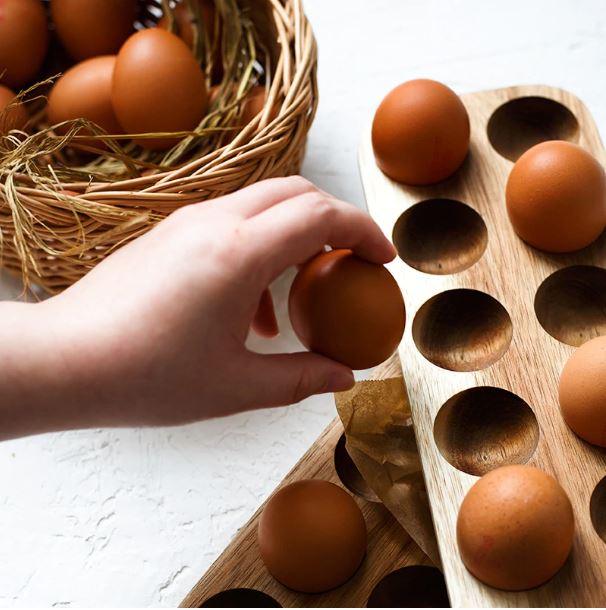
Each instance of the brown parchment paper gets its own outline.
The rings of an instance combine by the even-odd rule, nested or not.
[[[347,450],[358,469],[370,487],[414,540],[436,565],[440,567],[440,559],[427,495],[413,428],[408,397],[402,377],[393,377],[387,379],[358,382],[350,391],[335,394],[336,407],[345,429]]]

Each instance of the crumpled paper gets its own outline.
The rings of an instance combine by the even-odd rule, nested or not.
[[[335,394],[336,407],[345,429],[347,450],[366,482],[412,538],[436,565],[440,567],[440,558],[411,418],[410,404],[402,376],[395,376],[385,379],[359,382],[351,390]],[[400,368],[398,363],[392,367],[395,374]]]

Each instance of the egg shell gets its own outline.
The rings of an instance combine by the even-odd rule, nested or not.
[[[221,80],[223,72],[221,52],[222,36],[221,27],[219,27],[217,34],[217,39],[215,42],[215,34],[216,10],[213,0],[198,0],[200,8],[200,15],[204,25],[208,42],[215,51],[212,74],[213,82],[217,82]],[[193,51],[194,43],[194,34],[193,21],[194,17],[187,5],[182,2],[173,9],[176,28],[176,33]],[[163,16],[158,23],[158,27],[168,30],[169,22],[167,17]]]
[[[420,79],[406,82],[393,89],[383,100],[376,111],[372,126],[372,144],[377,164],[386,175],[396,181],[410,185],[426,185],[436,183],[449,177],[461,166],[469,150],[470,128],[468,114],[459,97],[445,85],[432,80]]]
[[[506,188],[506,199],[508,215],[514,229],[521,239],[541,250],[557,253],[571,252],[589,246],[602,232],[606,224],[606,177],[600,163],[589,153],[579,146],[566,141],[547,141],[539,144],[526,151],[515,164],[509,176]]]
[[[571,355],[562,372],[559,385],[559,398],[562,415],[570,428],[579,436],[588,442],[601,447],[606,447],[606,335],[591,340],[581,346]]]
[[[7,110],[7,108],[13,101],[16,95],[12,90],[7,87],[0,85],[0,135],[4,135],[14,129],[22,130],[29,119],[27,111],[22,103],[16,104]]]
[[[270,573],[282,584],[296,591],[308,593],[318,593],[332,589],[348,581],[358,569],[366,553],[367,535],[365,522],[361,511],[353,498],[339,486],[323,480],[302,480],[283,487],[272,496],[264,508],[259,521],[258,540],[261,558]]]
[[[241,116],[240,117],[240,124],[242,128],[247,125],[263,111],[267,100],[267,92],[265,86],[256,85],[251,88],[244,99]],[[278,114],[278,108],[274,106],[269,110],[268,122],[271,122]]]
[[[194,45],[194,28],[193,30],[194,17],[186,4],[180,3],[173,9],[173,13],[176,24],[176,33],[192,50]],[[215,26],[216,13],[214,5],[211,1],[205,0],[199,0],[200,14],[207,34],[212,45]],[[164,29],[168,29],[169,22],[168,17],[164,16],[158,21],[158,26]]]
[[[462,560],[470,572],[481,581],[495,588],[512,591],[525,590],[539,586],[554,576],[564,564],[571,550],[574,536],[574,516],[569,498],[556,480],[544,472],[531,466],[515,465],[497,468],[485,475],[471,487],[460,508],[457,524],[457,540]]]
[[[17,89],[34,80],[42,65],[47,51],[49,39],[48,27],[45,12],[41,0],[1,0],[0,5],[0,74],[5,70],[7,71],[1,79],[2,83],[10,88]]]
[[[405,309],[403,297],[395,280],[385,267],[360,259],[349,250],[339,249],[318,255],[302,266],[293,283],[289,297],[289,314],[294,329],[301,342],[310,350],[336,360],[354,369],[365,369],[379,364],[388,358],[396,349],[402,337],[405,324]]]
[[[51,0],[51,14],[59,38],[63,46],[72,58],[78,61],[101,55],[112,55],[116,54],[124,42],[134,30],[134,22],[137,16],[137,0]]]
[[[208,101],[204,74],[186,44],[178,37],[163,29],[154,28],[140,31],[129,38],[118,54],[114,74],[112,93],[112,101],[116,115],[125,132],[130,134],[187,131],[195,129],[206,112]],[[148,149],[162,150],[175,145],[175,139],[158,139],[137,139],[136,142]]]
[[[62,122],[80,118],[85,118],[97,124],[109,134],[121,134],[122,130],[115,115],[111,101],[111,96],[114,68],[116,60],[115,56],[110,55],[92,58],[77,64],[66,72],[55,84],[48,98],[47,115],[50,124],[55,125]],[[67,128],[58,128],[57,131],[62,134],[66,132]]]

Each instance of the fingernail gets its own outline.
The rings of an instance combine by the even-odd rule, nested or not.
[[[345,370],[339,370],[332,373],[330,377],[329,376],[327,391],[330,392],[335,392],[344,391],[352,388],[355,384],[355,380],[352,372]]]
[[[395,247],[390,241],[386,240],[385,245],[386,262],[389,262],[395,258],[397,254],[397,251]]]

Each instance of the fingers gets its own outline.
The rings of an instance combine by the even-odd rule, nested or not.
[[[247,386],[248,394],[247,401],[251,408],[281,406],[296,403],[312,395],[321,393],[342,391],[352,388],[355,382],[352,371],[348,367],[317,354],[303,352],[291,354],[265,355],[250,353],[247,370],[249,382]]]
[[[214,200],[213,205],[221,206],[224,210],[249,218],[281,202],[309,192],[320,192],[313,184],[300,176],[289,176],[291,177],[269,179],[256,183],[237,192]]]
[[[250,244],[254,249],[258,262],[258,268],[268,273],[268,283],[288,267],[305,261],[316,254],[326,245],[336,248],[350,248],[360,257],[376,263],[382,264],[394,259],[395,249],[376,224],[368,215],[352,205],[328,197],[317,192],[303,194],[264,211],[248,221]]]
[[[254,331],[261,336],[271,338],[279,334],[279,330],[272,297],[270,290],[266,289],[262,293],[257,310],[254,317],[251,325]]]

